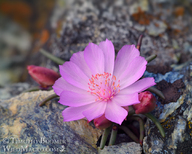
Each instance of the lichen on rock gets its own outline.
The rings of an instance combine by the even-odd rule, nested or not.
[[[74,121],[69,123],[63,123],[62,111],[65,107],[57,103],[57,99],[53,100],[44,107],[39,107],[39,103],[45,98],[50,95],[54,93],[53,91],[38,91],[36,92],[31,92],[23,93],[17,96],[7,100],[0,101],[0,138],[0,143],[3,148],[1,148],[1,152],[22,152],[22,150],[28,152],[44,152],[57,153],[61,152],[72,153],[97,153],[97,148],[96,143],[102,132],[96,128],[95,128],[85,120]]]

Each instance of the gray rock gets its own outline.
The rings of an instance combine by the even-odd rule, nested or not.
[[[140,31],[141,31],[141,32],[145,30],[145,26],[137,24],[133,27],[137,30]]]
[[[185,141],[184,140],[186,139],[186,130],[187,124],[185,119],[180,116],[178,116],[178,118],[175,124],[175,127],[171,135],[171,138],[166,142],[168,142],[170,146],[167,148],[172,149],[177,149],[178,146],[176,145]]]
[[[129,142],[131,143],[122,143],[118,145],[109,146],[105,146],[105,148],[104,149],[99,151],[99,154],[118,154],[116,153],[121,154],[140,154],[142,153],[142,149],[140,145],[141,144],[138,144],[134,142]]]
[[[82,153],[93,154],[97,153],[97,148],[96,143],[101,134],[101,131],[95,128],[91,123],[87,123],[87,121],[82,119],[83,120],[63,123],[62,111],[65,107],[57,103],[57,99],[52,101],[43,107],[39,107],[39,103],[46,97],[54,93],[52,91],[38,91],[36,92],[24,93],[10,99],[6,100],[0,100],[0,147],[1,145],[0,153],[63,153],[75,153],[77,154]]]
[[[147,28],[148,32],[148,34],[154,36],[158,36],[158,35],[163,33],[163,31],[164,33],[167,28],[167,26],[164,22],[160,21],[155,21],[151,23],[150,24]],[[159,26],[154,25],[156,24]]]
[[[106,38],[111,40],[114,44],[116,51],[118,51],[124,44],[136,44],[140,34],[143,34],[144,38],[142,43],[141,52],[141,56],[147,57],[152,54],[158,54],[157,58],[148,65],[178,64],[176,63],[185,61],[187,57],[181,55],[186,54],[185,49],[189,54],[192,49],[188,46],[186,46],[185,42],[191,40],[191,30],[190,25],[191,18],[190,14],[186,11],[184,16],[178,19],[174,15],[174,10],[177,5],[178,1],[163,1],[135,0],[125,1],[127,0],[113,1],[106,1],[98,0],[100,1],[92,0],[88,1],[84,0],[76,1],[75,0],[65,1],[65,7],[63,7],[63,0],[58,0],[53,16],[50,24],[55,26],[52,28],[56,28],[57,23],[61,23],[64,25],[60,29],[60,36],[52,34],[50,46],[46,47],[55,55],[65,60],[69,60],[71,56],[71,51],[76,52],[84,50],[89,42],[98,43],[105,40]],[[185,3],[181,3],[181,7],[187,7]],[[188,60],[192,57],[190,54]],[[145,21],[149,21],[146,24]],[[184,57],[184,59],[180,58]]]
[[[175,66],[173,71],[165,74],[166,75],[155,74],[154,76],[157,82],[163,79],[169,82],[173,83],[175,80],[182,79],[185,84],[185,88],[179,90],[183,92],[183,93],[177,101],[178,102],[173,102],[168,104],[162,105],[161,102],[158,102],[158,107],[153,113],[159,120],[165,131],[166,137],[162,138],[157,128],[151,120],[147,121],[145,129],[146,137],[144,138],[143,147],[144,153],[149,154],[165,153],[169,154],[176,153],[184,153],[188,154],[192,153],[191,145],[192,143],[191,135],[192,129],[192,113],[192,109],[191,98],[192,100],[191,89],[192,83],[189,79],[191,76],[192,67],[192,63],[188,63],[185,65],[177,67]],[[148,76],[153,76],[149,72]]]
[[[0,87],[0,100],[10,99],[11,98],[21,93],[26,90],[28,90],[31,86],[27,83],[17,83],[13,84],[10,84],[3,87]]]
[[[23,72],[23,68],[26,57],[29,52],[29,50],[31,47],[31,38],[29,32],[28,32],[20,26],[9,19],[0,15],[0,86],[4,86],[10,83],[14,83],[19,81],[21,76]]]

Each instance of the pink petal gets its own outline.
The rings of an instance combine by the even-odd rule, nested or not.
[[[86,62],[85,61],[84,56],[84,52],[83,51],[79,51],[81,52],[74,53],[71,58],[70,61],[76,64],[85,74],[88,78],[91,78],[92,73],[89,68]]]
[[[125,88],[121,90],[118,94],[127,94],[138,93],[143,91],[150,87],[155,85],[156,84],[153,77],[147,77],[149,78],[144,78],[140,80]]]
[[[63,77],[60,77],[54,84],[52,87],[53,87],[55,93],[60,96],[60,95],[62,92],[63,91],[70,91],[79,93],[81,91],[85,91],[86,93],[86,91],[77,87],[72,85],[66,81]]]
[[[132,84],[137,81],[141,76],[142,78],[143,73],[145,72],[146,68],[147,61],[143,57],[139,56],[135,58],[134,57],[133,61],[132,61],[127,69],[127,70],[124,71],[119,79],[120,81],[120,89],[123,89],[128,86]]]
[[[60,65],[60,72],[62,76],[66,81],[75,86],[82,89],[87,90],[88,90],[88,85],[89,79],[84,73],[77,65],[72,62],[66,62],[62,65]]]
[[[122,47],[118,53],[117,56],[115,63],[114,71],[114,75],[115,75],[117,79],[121,76],[122,72],[124,72],[127,68],[131,62],[134,58],[140,55],[139,51],[137,51],[139,50],[135,48],[135,45],[126,45]]]
[[[140,103],[138,93],[130,94],[126,95],[122,95],[118,93],[117,95],[113,97],[113,101],[116,102],[117,105],[122,106],[129,106],[135,104]]]
[[[92,120],[99,117],[104,114],[106,108],[107,102],[95,102],[93,107],[90,109],[83,112],[83,114],[89,121],[93,121]]]
[[[59,103],[60,103],[67,106],[77,107],[89,104],[95,102],[95,96],[92,95],[85,91],[81,91],[78,93],[70,91],[64,91],[60,94],[60,98]]]
[[[100,42],[99,46],[102,50],[104,54],[105,63],[104,66],[105,66],[104,70],[105,72],[113,74],[114,64],[115,53],[113,43],[107,39],[105,40],[107,41]]]
[[[84,52],[84,57],[86,62],[90,69],[92,73],[92,75],[94,75],[98,73],[102,74],[103,72],[104,74],[104,56],[103,52],[96,44],[90,43],[89,44],[85,49]]]
[[[113,101],[113,99],[110,101],[108,101],[107,106],[105,112],[105,117],[109,120],[113,122],[117,123],[121,125],[121,124],[124,120],[128,114],[128,113],[124,108],[119,106],[118,104],[117,106],[117,102]]]
[[[64,117],[64,121],[70,121],[77,120],[81,119],[85,117],[82,113],[84,113],[82,112],[88,110],[94,105],[90,104],[88,105],[86,105],[78,107],[69,107],[65,109],[62,113],[63,117]]]

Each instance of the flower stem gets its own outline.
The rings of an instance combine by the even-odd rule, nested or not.
[[[53,94],[49,96],[42,101],[41,101],[39,105],[41,108],[44,104],[45,106],[45,103],[54,98],[59,97],[58,95],[54,94]]]
[[[40,49],[40,52],[45,56],[50,59],[54,62],[58,64],[58,65],[62,65],[65,61],[64,61],[61,59],[57,57],[56,57],[53,55],[49,53],[43,49]]]
[[[119,129],[121,129],[133,140],[137,143],[139,143],[139,139],[132,133],[130,129],[125,126],[119,126]]]
[[[144,35],[140,35],[138,41],[136,48],[140,51],[141,44],[143,36]]]
[[[114,145],[114,144],[116,140],[118,128],[116,124],[114,124],[112,128],[111,137],[110,135],[109,145],[108,143],[109,146]]]
[[[140,140],[139,138],[140,142],[139,140],[141,146],[142,146],[144,135],[144,123],[142,118],[138,116],[134,115],[134,116],[128,118],[128,120],[135,120],[139,122],[140,128]]]
[[[146,58],[145,58],[148,63],[155,59],[157,56],[158,55],[154,54],[150,56]]]
[[[129,110],[127,118],[128,117],[129,117],[133,115],[134,113],[135,115],[135,111],[132,106],[129,106],[129,108],[128,112]]]
[[[154,87],[151,87],[147,89],[147,90],[156,94],[163,99],[165,99],[165,97],[163,93],[161,91]]]
[[[106,128],[103,133],[102,136],[100,145],[100,149],[103,149],[106,143],[109,133],[111,129],[111,125],[110,127]]]
[[[159,122],[152,114],[148,113],[147,113],[143,115],[145,115],[145,116],[152,120],[159,130],[163,138],[164,136],[165,138],[165,133],[163,128]]]
[[[23,93],[28,92],[36,91],[40,90],[40,87],[38,86],[34,87],[33,87],[24,91]]]

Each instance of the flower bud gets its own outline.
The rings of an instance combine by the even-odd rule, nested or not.
[[[108,128],[112,123],[112,122],[105,118],[105,117],[104,113],[101,117],[94,119],[94,124],[97,128],[102,129]]]
[[[31,76],[42,88],[46,88],[53,85],[55,82],[60,76],[58,73],[50,69],[43,67],[31,65],[29,65],[28,67],[27,65],[28,72]]]
[[[156,99],[154,95],[148,91],[144,91],[146,92],[141,92],[139,95],[139,99],[140,103],[138,104],[134,104],[133,107],[135,111],[136,114],[143,114],[148,113],[152,111],[153,111],[156,106]]]

